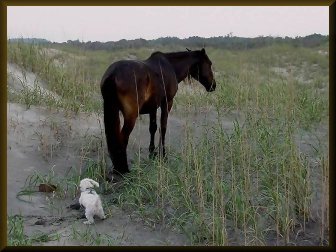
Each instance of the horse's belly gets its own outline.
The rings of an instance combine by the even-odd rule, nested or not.
[[[142,106],[140,110],[140,114],[147,114],[154,110],[155,108],[155,110],[160,106],[153,100],[149,100],[145,102]]]

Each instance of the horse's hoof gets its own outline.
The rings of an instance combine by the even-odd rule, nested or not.
[[[168,158],[166,154],[164,155],[160,155],[161,160],[164,162],[165,162],[169,159]]]
[[[105,177],[106,181],[108,182],[112,182],[113,178],[114,177],[112,172],[111,171],[107,173]]]
[[[158,152],[153,152],[155,151],[149,153],[149,157],[150,159],[154,159],[158,156]]]
[[[115,183],[119,182],[123,180],[123,174],[124,174],[130,171],[128,171],[124,173],[121,173],[115,170],[111,171],[110,170],[106,176],[106,181],[111,183]]]
[[[159,156],[162,161],[167,161],[167,155],[165,150],[160,150],[159,152]]]
[[[123,180],[123,176],[119,174],[114,173],[111,181],[112,184],[117,183]]]

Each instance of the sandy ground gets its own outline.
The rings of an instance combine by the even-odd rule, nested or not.
[[[7,64],[8,81],[12,84],[8,87],[10,92],[12,90],[16,91],[20,91],[24,88],[22,87],[25,86],[29,89],[33,91],[35,86],[38,86],[41,92],[48,96],[52,97],[56,100],[60,99],[60,97],[55,93],[51,91],[46,88],[46,85],[43,80],[40,79],[36,74],[32,72],[24,71],[21,68],[14,64]]]
[[[183,235],[160,227],[153,229],[145,225],[140,220],[136,220],[129,214],[124,212],[116,206],[111,206],[111,215],[104,221],[97,220],[95,225],[89,227],[83,224],[83,219],[79,219],[82,214],[78,211],[65,208],[75,201],[71,198],[64,200],[51,199],[52,195],[48,193],[34,193],[28,196],[17,197],[27,178],[35,171],[46,175],[52,167],[56,175],[64,177],[70,167],[83,167],[84,163],[79,151],[81,147],[80,140],[85,138],[85,134],[100,134],[98,119],[91,115],[80,115],[74,118],[67,118],[61,113],[53,113],[40,107],[33,107],[27,110],[20,104],[9,103],[7,107],[8,116],[7,173],[8,188],[7,199],[7,211],[9,215],[19,214],[23,216],[27,234],[31,235],[38,232],[49,233],[59,233],[61,237],[60,241],[49,242],[43,245],[82,245],[82,241],[75,242],[67,238],[74,228],[80,231],[86,229],[113,237],[113,245],[187,245],[186,239]],[[71,129],[71,132],[57,138],[54,132],[50,132],[49,121],[58,121],[63,128]],[[52,155],[43,145],[48,147],[55,146]],[[37,220],[43,220],[44,225],[36,225]]]

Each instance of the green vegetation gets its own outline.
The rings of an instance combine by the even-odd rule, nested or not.
[[[8,216],[7,220],[8,238],[8,245],[11,246],[31,246],[35,243],[46,242],[59,239],[58,235],[50,234],[50,235],[42,233],[36,233],[29,237],[26,236],[24,232],[24,221],[22,216],[20,215],[11,215],[13,216]]]
[[[81,227],[77,225],[76,224],[73,228],[72,226],[71,239],[76,242],[77,242],[82,245],[91,246],[114,246],[115,242],[114,238],[106,234],[101,234],[96,231],[93,231],[90,226],[87,226],[85,230]]]
[[[274,231],[277,241],[281,240],[289,244],[294,231],[299,225],[304,229],[312,214],[312,200],[317,184],[313,182],[313,172],[321,175],[320,181],[326,182],[329,171],[327,145],[321,141],[313,147],[316,151],[313,157],[299,149],[296,139],[303,132],[313,133],[314,129],[328,120],[328,93],[329,73],[327,52],[329,43],[323,42],[314,47],[303,47],[299,44],[277,43],[258,48],[238,51],[212,47],[206,49],[215,69],[217,90],[207,94],[199,83],[181,83],[173,108],[174,113],[185,120],[186,124],[178,146],[169,146],[168,161],[147,159],[147,153],[141,153],[132,164],[132,172],[126,176],[123,187],[114,190],[108,183],[103,183],[101,193],[111,193],[107,205],[117,204],[125,210],[138,214],[149,225],[154,226],[158,223],[176,228],[187,234],[192,244],[225,245],[236,243],[242,245],[265,245],[269,234]],[[31,105],[44,105],[54,109],[102,113],[99,85],[100,78],[110,63],[119,59],[133,57],[145,60],[155,48],[146,47],[112,50],[85,50],[70,44],[43,46],[19,42],[8,42],[8,61],[37,74],[60,99],[48,97],[36,87],[32,89],[24,88],[24,92],[9,94],[9,100]],[[103,182],[106,167],[103,146],[104,138],[102,134],[96,144],[92,144],[88,150],[96,148],[99,154],[97,159],[89,159],[88,175],[75,173],[64,180],[56,180],[52,173],[47,175],[33,174],[27,181],[23,194],[29,193],[31,188],[44,181],[58,186],[57,196],[67,197],[62,193],[65,189],[73,196],[81,177],[88,176]],[[22,235],[20,218],[8,220],[14,228],[9,233],[13,245],[20,245]],[[91,244],[99,244],[104,241],[96,235],[73,232],[77,238],[86,237]],[[203,113],[210,114],[197,131],[192,123],[194,117]],[[229,130],[225,127],[227,116],[235,113],[239,115]],[[232,241],[232,233],[236,233],[242,240]],[[328,195],[327,187],[323,187],[322,194]],[[161,46],[162,51],[169,51],[168,47]],[[176,50],[183,49],[181,45]]]

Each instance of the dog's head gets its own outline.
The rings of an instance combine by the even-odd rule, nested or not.
[[[93,188],[94,186],[99,187],[99,183],[89,178],[85,178],[80,181],[80,191],[82,192],[86,190],[87,189]]]

